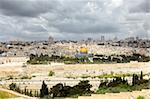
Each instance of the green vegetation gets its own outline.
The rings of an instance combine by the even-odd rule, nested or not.
[[[115,73],[105,74],[106,73],[103,74],[98,76],[94,76],[96,79],[96,77],[99,78],[109,78],[122,77],[127,77],[132,76],[132,74],[126,73]]]
[[[107,80],[103,82],[101,82],[100,86],[99,84],[99,88],[97,92],[97,93],[101,94],[110,93],[116,93],[123,92],[132,91],[131,88],[132,87],[128,84],[127,79],[126,81],[123,77],[123,79],[120,77],[115,77],[117,78],[113,79],[113,81],[108,82]]]
[[[25,88],[24,90],[20,90],[20,88],[14,83],[13,83],[9,85],[10,89],[11,90],[16,91],[22,94],[24,94],[30,96],[41,97],[41,99],[45,99],[43,98],[50,99],[56,97],[76,97],[84,95],[85,96],[90,95],[92,95],[90,94],[94,92],[90,90],[92,86],[93,85],[90,85],[88,80],[84,80],[86,81],[80,81],[77,85],[73,86],[74,87],[64,85],[61,83],[58,84],[49,89],[47,85],[46,85],[44,81],[43,80],[42,86],[40,90],[40,94],[39,95],[38,91],[33,94],[32,90],[28,90]]]
[[[14,98],[18,96],[2,91],[0,91],[0,99],[1,99]]]
[[[72,79],[79,78],[109,78],[122,77],[130,77],[134,74],[124,73],[112,73],[108,74],[104,73],[105,74],[95,76],[91,76],[91,75],[84,74],[80,76],[67,75],[66,78],[74,78]],[[145,75],[146,75],[146,74],[145,73]]]
[[[138,90],[139,91],[143,89],[150,89],[150,80],[147,80],[143,79],[143,73],[141,72],[140,76],[139,76],[135,74],[133,74],[132,81],[132,85],[128,84],[128,81],[124,79],[126,78],[117,77],[112,80],[113,81],[108,82],[107,80],[103,82],[99,85],[99,88],[96,93],[100,94],[109,93],[114,93],[125,92]]]
[[[76,97],[84,95],[84,96],[87,95],[91,95],[89,94],[94,93],[89,89],[93,86],[89,84],[89,81],[85,80],[87,81],[81,81],[76,85],[72,87],[68,86],[66,86],[60,83],[54,86],[50,89],[50,96],[55,97]]]
[[[141,54],[134,53],[134,54],[128,56],[124,55],[112,55],[108,56],[102,55],[96,55],[94,56],[100,57],[102,58],[95,58],[93,59],[94,63],[127,63],[131,61],[146,62],[150,61],[150,56],[141,55]]]
[[[134,75],[131,73],[116,73],[112,72],[108,74],[106,73],[104,73],[100,75],[96,75],[92,76],[87,74],[85,74],[78,76],[71,74],[69,76],[69,74],[64,77],[69,78],[74,78],[72,79],[81,78],[107,78],[105,79],[110,78],[123,77],[131,77]],[[142,73],[142,76],[150,76],[150,73],[143,73],[145,74]],[[141,74],[137,74],[139,77]]]
[[[54,86],[50,89],[50,90],[49,92],[47,86],[44,82],[44,80],[42,86],[42,87],[40,91],[40,97],[50,97],[48,98],[52,97],[50,98],[59,97],[75,97],[83,95],[91,95],[89,94],[94,93],[89,89],[93,86],[89,84],[89,81],[80,81],[79,84],[72,87],[68,86],[66,86],[60,83]]]
[[[41,54],[40,56],[32,54],[30,56],[30,60],[26,62],[29,64],[50,64],[50,62],[61,62],[67,64],[97,64],[112,63],[127,63],[131,61],[146,62],[150,61],[150,57],[148,56],[137,54],[135,53],[129,56],[123,55],[112,55],[108,56],[102,55],[95,55],[93,58],[93,62],[91,63],[89,59],[87,58],[89,57],[79,57],[81,58],[71,57],[60,56],[54,55],[50,56]]]
[[[78,63],[78,59],[76,58],[69,57],[59,56],[54,55],[50,56],[41,54],[40,56],[31,54],[30,56],[30,60],[26,62],[29,64],[49,64],[51,62],[60,62],[68,64],[73,64]]]
[[[138,96],[137,99],[145,99],[144,96]]]
[[[31,79],[33,77],[26,76],[22,76],[21,79]]]
[[[55,74],[55,72],[51,71],[50,71],[48,75],[49,76],[54,76]]]

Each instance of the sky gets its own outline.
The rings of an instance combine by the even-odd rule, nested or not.
[[[121,39],[132,36],[137,36],[141,38],[149,38],[150,30],[150,0],[0,0],[0,41],[17,40],[47,40],[50,35],[56,39],[77,40],[81,39],[85,39],[89,37],[96,39],[100,39],[101,36],[105,36],[105,38],[110,39],[117,38]]]

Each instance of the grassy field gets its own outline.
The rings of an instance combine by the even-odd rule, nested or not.
[[[0,91],[0,99],[5,99],[17,97],[17,96],[3,91]]]

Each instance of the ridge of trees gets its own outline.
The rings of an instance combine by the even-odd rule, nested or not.
[[[53,97],[51,98],[58,97],[73,97],[85,95],[89,95],[94,92],[89,89],[93,86],[91,85],[90,85],[88,80],[84,81],[80,81],[77,85],[73,86],[74,87],[64,85],[61,83],[56,84],[56,85],[49,89],[51,90],[49,91],[45,89],[41,89],[41,93],[40,97],[41,96],[44,97],[42,96],[48,96],[47,92],[48,93],[49,93],[49,96]],[[42,91],[43,92],[44,91],[46,91],[46,93],[43,95]],[[44,82],[42,85],[43,87]]]
[[[79,58],[73,57],[69,57],[54,55],[50,56],[41,54],[40,56],[32,54],[30,54],[30,60],[26,63],[33,64],[47,64],[51,62],[51,61],[58,62],[64,62],[66,64],[73,64],[82,63],[80,64],[85,63],[91,63],[89,59],[87,58],[89,57],[83,57]],[[141,54],[134,53],[131,55],[112,55],[108,56],[102,55],[95,55],[93,58],[93,63],[127,63],[131,61],[146,62],[150,61],[150,56],[141,55]]]

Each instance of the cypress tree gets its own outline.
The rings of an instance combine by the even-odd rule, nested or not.
[[[132,79],[132,86],[136,85],[135,84],[135,74],[133,74]]]
[[[48,88],[44,81],[43,80],[42,87],[40,90],[40,97],[43,97],[48,95]]]
[[[140,80],[143,80],[143,72],[141,70]]]
[[[32,95],[32,91],[31,89],[29,95],[32,96],[34,95]]]
[[[138,75],[135,75],[135,83],[136,85],[139,79]]]
[[[24,94],[27,95],[27,89],[25,87],[24,92]]]

